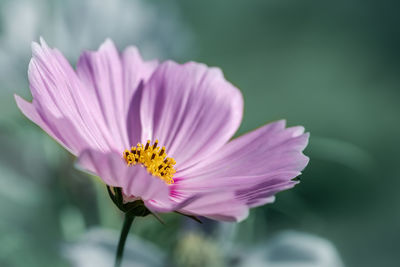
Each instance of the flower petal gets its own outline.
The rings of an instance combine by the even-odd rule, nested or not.
[[[127,113],[127,120],[128,136],[130,145],[135,145],[139,142],[141,142],[141,132],[140,109],[140,104],[142,96],[143,85],[150,77],[158,65],[158,61],[149,61],[147,62],[143,61],[137,48],[132,46],[127,48],[123,53],[122,56],[124,91],[124,109]]]
[[[122,64],[117,50],[112,41],[108,39],[100,47],[98,51],[87,51],[82,54],[78,61],[76,70],[79,77],[85,85],[86,89],[92,91],[92,100],[97,104],[96,108],[100,113],[112,136],[117,147],[122,151],[129,146],[126,124],[126,111],[124,110],[126,102],[123,83],[123,73]]]
[[[187,204],[178,211],[185,214],[197,216],[201,216],[216,220],[227,221],[241,221],[245,219],[249,215],[248,207],[242,202],[236,198],[234,192],[218,192],[214,191],[214,192],[208,194],[200,195],[194,198]]]
[[[198,178],[210,175],[217,177],[222,177],[262,175],[266,173],[274,173],[277,171],[290,171],[299,172],[304,169],[308,162],[308,158],[302,153],[308,142],[309,133],[304,133],[304,127],[297,127],[285,128],[285,121],[278,121],[269,124],[233,140],[227,144],[221,149],[190,169],[181,171],[178,175],[183,177],[187,180],[194,177]]]
[[[163,212],[173,210],[176,204],[169,199],[169,192],[170,190],[167,184],[160,179],[150,175],[144,167],[136,165],[137,166],[128,167],[122,158],[118,153],[114,152],[105,153],[93,150],[85,150],[79,157],[77,162],[78,166],[84,169],[96,174],[108,185],[115,187],[121,187],[125,195],[129,197],[139,197],[143,200],[145,204],[150,210]]]
[[[113,144],[113,140],[105,127],[101,123],[99,119],[98,112],[92,105],[90,91],[85,88],[70,65],[58,50],[49,48],[45,42],[41,38],[41,45],[34,43],[32,45],[33,57],[29,65],[28,73],[35,111],[41,118],[41,122],[40,126],[46,131],[52,131],[48,133],[53,136],[55,131],[61,134],[66,123],[72,126],[69,130],[69,137],[81,139],[81,144],[79,149],[83,148],[92,147],[102,150],[107,150]],[[71,147],[67,144],[72,142],[64,138],[63,143],[73,154],[77,155],[80,151],[77,146]],[[47,125],[51,121],[53,125]],[[60,141],[60,135],[56,140]],[[62,122],[59,126],[58,122]]]
[[[142,81],[145,82],[149,79],[158,65],[159,64],[157,60],[149,61],[144,61],[141,56],[137,48],[133,46],[130,46],[125,49],[121,57],[122,64],[123,70],[123,84],[124,88],[123,93],[124,94],[123,99],[125,102],[124,107],[125,111],[127,111],[131,102],[132,95],[133,95]]]
[[[303,133],[304,129],[300,127],[285,128],[285,121],[279,121],[267,125],[230,142],[217,152],[190,169],[175,173],[173,190],[182,195],[188,196],[200,192],[215,191],[215,188],[222,188],[222,190],[235,192],[235,198],[245,202],[250,207],[261,205],[271,201],[273,196],[278,192],[294,186],[297,182],[292,181],[308,163],[308,158],[302,152],[307,144],[309,135]]]
[[[216,68],[209,68],[202,64],[191,62],[182,65],[168,61],[159,65],[143,90],[141,105],[142,141],[158,139],[161,144],[166,146],[168,154],[176,159],[176,169],[182,169],[190,166],[222,147],[232,136],[239,126],[242,117],[243,101],[240,91],[224,79],[222,72]]]
[[[17,95],[15,95],[15,99],[18,107],[26,117],[35,123],[51,136],[53,138],[69,151],[74,154],[86,147],[86,142],[84,138],[74,129],[74,125],[68,120],[64,118],[57,118],[50,112],[46,113],[46,115],[42,117],[46,119],[43,121],[41,114],[39,114],[34,104],[28,102],[23,99]]]
[[[141,131],[139,108],[141,94],[133,101],[135,93],[140,83],[148,79],[156,66],[158,62],[143,62],[136,48],[132,47],[126,49],[121,58],[113,43],[109,39],[101,46],[97,52],[84,52],[79,60],[76,73],[58,50],[49,48],[42,38],[40,44],[32,43],[33,57],[29,65],[29,79],[34,105],[28,109],[28,103],[21,104],[21,99],[17,105],[26,107],[24,113],[29,117],[35,117],[34,121],[72,153],[77,156],[82,150],[90,147],[103,151],[108,151],[116,149],[122,151],[131,145],[128,139],[127,124],[131,127],[130,134],[135,141],[140,139]],[[71,147],[74,140],[68,140],[55,135],[55,131],[64,136],[68,135],[75,139],[80,139],[80,145]],[[128,109],[133,102],[137,105],[136,110],[131,109],[130,122],[127,123]],[[67,135],[63,133],[65,124],[71,126]],[[47,124],[51,121],[53,123],[51,127]],[[27,115],[29,109],[32,115]],[[57,124],[62,121],[62,125]]]

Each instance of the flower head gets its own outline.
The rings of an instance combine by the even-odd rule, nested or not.
[[[294,186],[298,182],[293,180],[308,163],[308,159],[302,152],[309,140],[302,127],[285,128],[285,121],[273,122],[229,142],[239,126],[242,118],[243,100],[240,91],[226,80],[219,68],[210,68],[203,64],[192,62],[181,64],[170,61],[160,63],[156,61],[144,61],[135,47],[129,47],[120,54],[109,39],[95,52],[84,52],[79,59],[75,71],[58,50],[49,48],[42,39],[40,44],[33,43],[33,57],[29,65],[29,81],[33,100],[30,104],[16,95],[16,101],[23,113],[78,158],[78,166],[99,176],[109,187],[122,189],[123,203],[128,204],[140,199],[149,211],[164,212],[175,211],[188,215],[203,216],[218,220],[237,221],[246,218],[249,208],[272,202],[276,193]]]

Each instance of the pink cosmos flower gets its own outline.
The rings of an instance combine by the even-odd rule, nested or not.
[[[239,90],[225,79],[220,69],[193,62],[182,64],[173,62],[143,61],[136,47],[129,47],[120,54],[109,39],[95,52],[85,52],[80,56],[75,71],[58,50],[49,48],[42,39],[40,44],[32,43],[33,54],[28,71],[31,92],[33,97],[32,104],[15,95],[18,106],[25,115],[78,158],[78,166],[99,176],[111,189],[111,196],[117,196],[117,189],[121,188],[124,205],[140,200],[151,212],[165,212],[174,211],[193,216],[203,216],[218,220],[239,221],[247,217],[249,208],[273,202],[276,193],[294,186],[298,182],[291,180],[299,175],[309,161],[302,152],[307,144],[309,135],[300,127],[285,128],[285,121],[273,122],[242,136],[230,141],[240,124],[243,110],[243,99]]]

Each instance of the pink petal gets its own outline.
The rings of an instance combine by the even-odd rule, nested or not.
[[[85,147],[86,142],[82,136],[78,134],[74,134],[71,136],[72,133],[77,133],[72,124],[67,120],[63,118],[59,118],[53,117],[55,116],[48,112],[48,116],[44,116],[46,121],[44,121],[33,104],[26,101],[17,95],[15,95],[16,104],[26,117],[35,123],[69,151],[73,154]]]
[[[116,147],[122,151],[130,146],[126,127],[126,117],[125,104],[127,100],[125,99],[122,64],[117,49],[111,40],[106,40],[100,47],[98,51],[89,51],[82,53],[78,61],[77,68],[77,74],[83,82],[87,90],[92,92],[91,99],[96,105],[94,108],[99,111],[110,133],[114,140]]]
[[[175,177],[175,183],[173,186],[174,190],[187,196],[191,194],[202,193],[210,192],[219,188],[223,190],[242,189],[254,185],[262,184],[266,182],[273,182],[273,184],[285,182],[289,181],[302,173],[295,171],[277,171],[275,172],[270,172],[259,175],[224,176],[213,176],[212,180],[209,176],[201,176],[194,178],[183,178]]]
[[[170,189],[168,185],[160,179],[153,176],[148,173],[145,167],[137,165],[130,167],[128,167],[119,153],[115,152],[106,153],[93,150],[86,150],[79,156],[77,164],[82,168],[96,174],[108,185],[115,187],[121,187],[125,195],[131,197],[139,197],[143,200],[145,204],[150,210],[163,212],[173,210],[176,204],[169,199],[169,193]]]
[[[150,77],[158,65],[158,61],[151,61],[147,62],[143,61],[137,48],[135,47],[129,47],[123,52],[122,56],[124,91],[124,109],[127,113],[127,125],[129,141],[131,145],[135,145],[139,142],[141,142],[141,132],[140,109],[140,103],[142,96],[143,85]]]
[[[216,68],[209,68],[202,64],[191,62],[182,65],[168,61],[160,65],[155,71],[153,75],[144,87],[141,105],[142,141],[149,139],[153,140],[158,139],[161,145],[165,145],[169,156],[174,157],[177,163],[176,168],[181,169],[187,168],[221,148],[232,136],[239,126],[242,116],[243,101],[240,91],[224,79],[222,72]]]
[[[247,206],[243,203],[235,198],[234,192],[213,192],[206,195],[201,195],[195,198],[182,208],[179,211],[185,214],[193,215],[198,216],[203,216],[212,219],[224,221],[241,221],[245,219],[248,215],[249,211]]]
[[[113,141],[107,130],[102,126],[96,109],[92,108],[92,103],[89,92],[81,82],[70,65],[58,50],[49,48],[45,42],[41,39],[41,45],[33,43],[32,47],[33,53],[28,72],[31,90],[34,104],[34,108],[27,108],[27,102],[23,111],[28,117],[36,118],[35,122],[51,135],[56,137],[56,140],[60,142],[70,150],[73,154],[77,155],[81,149],[92,147],[102,150],[109,150],[109,147],[113,145]],[[70,140],[67,138],[79,139],[80,145],[70,146],[77,140]],[[67,124],[68,128],[68,133],[63,133]],[[59,135],[65,136],[62,141]],[[36,119],[39,115],[41,120]],[[54,135],[58,131],[58,136]]]
[[[275,180],[271,179],[271,180],[264,183],[258,184],[253,185],[253,187],[243,189],[236,192],[237,193],[236,197],[241,200],[245,201],[247,206],[252,207],[260,206],[272,202],[275,200],[275,194],[281,191],[289,189],[295,186],[299,182],[295,181],[287,181]]]
[[[125,111],[128,111],[131,100],[139,85],[141,81],[145,82],[149,79],[158,65],[158,61],[155,60],[146,62],[142,58],[137,48],[132,46],[125,49],[123,53],[121,58],[123,70],[123,84],[124,88],[123,92],[124,96],[123,98],[125,102],[124,107]]]
[[[136,48],[131,47],[126,50],[121,58],[113,43],[108,39],[97,52],[84,52],[78,61],[77,74],[58,50],[49,48],[42,38],[40,44],[32,43],[33,57],[29,65],[29,80],[34,103],[32,107],[27,103],[18,98],[18,104],[25,115],[30,118],[76,156],[84,149],[91,148],[103,151],[117,150],[122,151],[131,145],[129,137],[135,140],[134,144],[140,139],[141,129],[139,109],[140,95],[134,97],[140,84],[148,79],[156,66],[158,62],[143,62]],[[132,103],[137,105],[131,107],[128,124],[128,110]],[[131,133],[128,138],[127,124],[130,128]],[[68,133],[65,132],[67,126]]]
[[[117,147],[123,150],[140,141],[141,132],[140,115],[140,106],[141,92],[137,91],[141,84],[147,81],[158,64],[157,61],[144,62],[136,47],[128,47],[120,57],[116,48],[111,39],[106,41],[96,52],[92,51],[83,53],[80,58],[77,65],[77,72],[80,78],[84,83],[93,93],[92,97],[97,105],[96,108],[101,111],[105,122],[112,135]]]
[[[227,144],[216,153],[212,154],[200,163],[187,170],[180,171],[178,175],[186,179],[196,177],[196,179],[210,175],[214,176],[244,176],[263,175],[266,173],[274,173],[277,171],[290,171],[299,172],[304,169],[308,162],[308,158],[302,153],[308,142],[309,133],[304,133],[304,127],[297,127],[285,128],[285,121],[278,121],[269,124],[233,140]]]
[[[208,191],[212,193],[217,188],[226,191],[235,191],[235,199],[245,203],[250,207],[264,204],[273,200],[273,196],[278,192],[293,187],[297,182],[290,181],[301,173],[308,162],[308,158],[302,153],[308,141],[308,134],[304,134],[304,129],[300,127],[285,128],[285,121],[279,121],[265,126],[228,143],[216,153],[189,169],[176,173],[173,189],[178,194],[186,196],[200,192],[204,194]]]

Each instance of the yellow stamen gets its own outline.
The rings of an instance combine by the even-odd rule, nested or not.
[[[174,159],[167,156],[166,151],[164,145],[162,148],[158,147],[158,141],[157,139],[151,147],[149,139],[145,145],[138,143],[136,147],[132,147],[130,151],[125,149],[123,156],[128,166],[139,164],[147,168],[148,172],[154,176],[158,177],[164,181],[168,184],[174,183],[173,176],[176,171],[173,167],[176,163]]]

